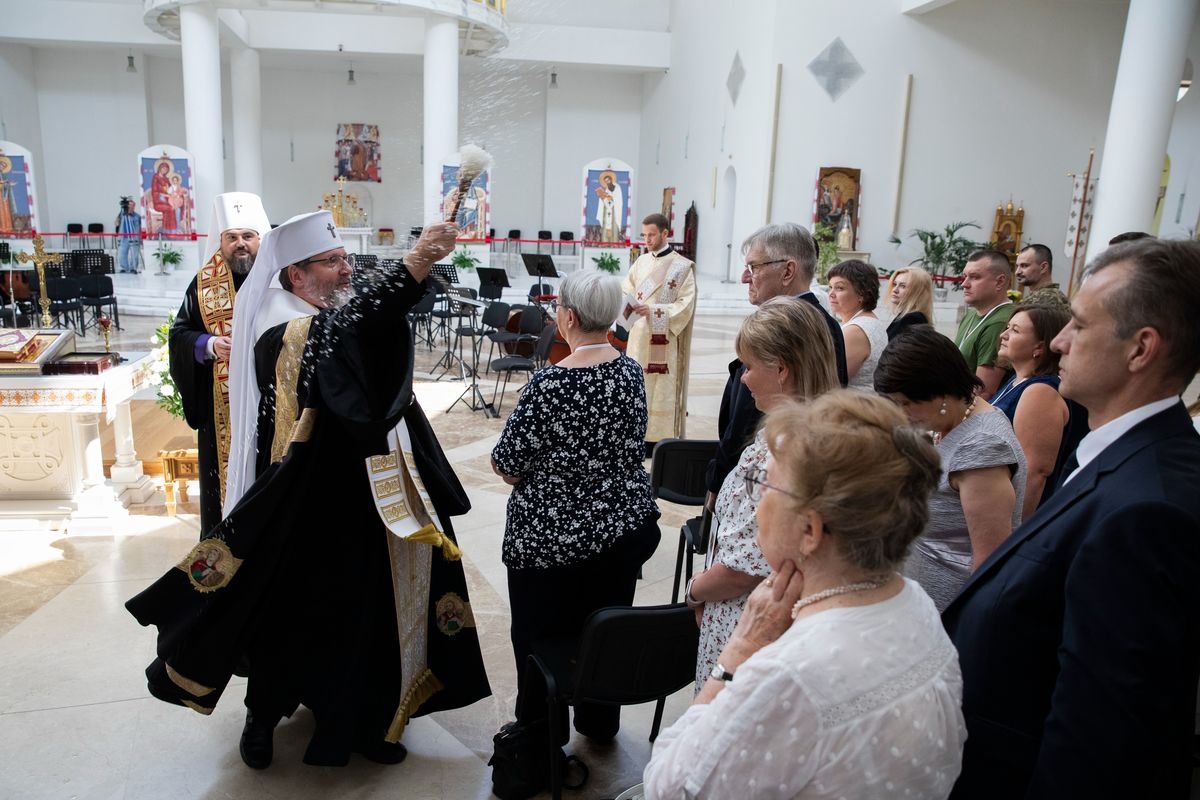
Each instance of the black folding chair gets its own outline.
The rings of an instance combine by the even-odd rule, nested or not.
[[[414,344],[421,341],[427,344],[427,349],[431,352],[433,348],[432,315],[435,306],[436,296],[435,291],[429,290],[410,310],[407,315],[412,329]]]
[[[560,800],[563,779],[558,750],[567,738],[561,706],[583,702],[625,706],[659,700],[649,738],[652,743],[659,732],[664,698],[694,681],[699,633],[692,610],[681,604],[644,607],[614,607],[599,609],[589,617],[578,640],[560,639],[535,642],[528,663],[541,676],[546,688],[551,772],[551,790],[554,800]]]
[[[50,301],[49,311],[55,318],[56,326],[69,327],[77,326],[80,335],[84,335],[84,318],[81,287],[77,278],[46,278],[47,296]]]
[[[707,495],[706,467],[715,455],[719,442],[715,440],[669,439],[660,440],[654,449],[651,470],[651,486],[656,499],[687,506],[703,506]],[[707,552],[707,533],[711,525],[711,513],[705,508],[701,516],[690,519],[681,527],[672,592],[671,603],[678,600],[685,565],[684,558],[686,550],[686,578],[691,579],[693,555]]]
[[[541,328],[532,358],[516,355],[506,356],[493,360],[490,365],[490,369],[497,372],[492,403],[498,416],[510,377],[515,372],[523,372],[530,375],[545,365],[557,331],[556,326],[552,323]],[[522,318],[522,328],[524,329],[525,317],[534,315],[526,313]],[[502,372],[504,376],[502,389],[500,385]],[[496,404],[499,395],[500,405]]]
[[[112,279],[104,274],[82,275],[76,279],[80,282],[81,294],[81,301],[84,307],[91,311],[91,316],[85,327],[98,324],[99,317],[102,309],[110,307],[114,324],[117,330],[121,329],[119,317],[119,310]]]

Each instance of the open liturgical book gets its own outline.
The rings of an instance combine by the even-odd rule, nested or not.
[[[627,293],[624,298],[624,302],[621,314],[617,321],[620,326],[626,330],[630,330],[639,317],[633,310],[641,303],[633,295]]]

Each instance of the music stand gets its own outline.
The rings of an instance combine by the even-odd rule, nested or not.
[[[528,274],[536,278],[539,286],[543,283],[543,278],[556,278],[560,277],[556,270],[552,256],[545,254],[536,254],[522,253],[521,257],[525,265]],[[534,300],[535,305],[540,307],[541,303],[540,297],[544,294],[539,291],[537,295],[530,298]]]
[[[458,284],[458,277],[456,267],[451,264],[434,264],[431,268],[432,274],[442,281],[446,285],[450,286]]]
[[[503,289],[511,286],[507,276],[507,272],[501,268],[477,267],[476,271],[479,276],[481,287],[486,286],[495,286]]]
[[[483,396],[478,384],[478,366],[484,330],[475,324],[476,320],[475,313],[487,306],[484,302],[460,296],[456,302],[472,309],[470,330],[472,353],[472,362],[469,368],[462,359],[462,326],[457,329],[459,368],[470,372],[470,382],[451,406],[447,408],[447,414],[460,402],[472,411],[484,411],[486,417],[500,418],[492,403]]]

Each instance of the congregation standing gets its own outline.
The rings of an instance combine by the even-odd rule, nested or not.
[[[1199,370],[1200,244],[1143,238],[1114,245],[1093,261],[1070,301],[1052,281],[1049,249],[1033,244],[1018,253],[1016,276],[1026,298],[1010,301],[1008,256],[986,249],[968,257],[961,282],[967,308],[953,340],[934,330],[931,277],[915,266],[894,272],[884,295],[893,319],[879,316],[880,280],[872,265],[848,260],[830,270],[830,316],[811,290],[818,248],[806,228],[789,222],[758,229],[741,246],[750,313],[740,327],[722,396],[715,453],[705,475],[715,523],[704,565],[684,590],[700,631],[693,705],[659,737],[645,772],[645,797],[1184,797],[1188,789],[1200,653],[1200,436],[1180,398]],[[303,703],[318,720],[305,762],[341,766],[356,752],[383,764],[404,760],[400,737],[412,716],[467,705],[489,693],[452,519],[470,504],[412,392],[412,343],[400,318],[420,299],[431,264],[454,249],[454,225],[429,225],[408,257],[356,296],[345,249],[326,211],[294,218],[270,233],[262,219],[218,206],[217,236],[172,334],[172,364],[206,442],[204,537],[185,561],[127,604],[139,621],[159,627],[159,652],[146,674],[155,697],[209,714],[234,673],[250,675],[241,758],[255,769],[270,766],[274,726]],[[662,536],[644,460],[657,441],[684,435],[690,337],[696,306],[694,265],[670,248],[665,218],[651,214],[642,225],[647,252],[624,280],[578,271],[563,281],[552,316],[572,354],[532,375],[490,456],[497,479],[511,486],[503,543],[518,677],[536,639],[577,635],[594,609],[632,604],[638,574]],[[362,534],[338,549],[323,546],[321,515],[278,514],[301,497],[334,497]],[[575,706],[574,727],[593,741],[610,742],[620,728],[617,707]],[[317,600],[287,580],[314,551],[325,554],[331,589]],[[543,719],[547,711],[519,683],[510,731]],[[633,320],[628,353],[609,344],[609,330],[620,317]]]

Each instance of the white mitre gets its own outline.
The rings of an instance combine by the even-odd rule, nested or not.
[[[201,264],[206,264],[211,257],[219,251],[223,232],[232,229],[254,229],[263,237],[270,229],[270,224],[260,197],[254,194],[245,192],[230,192],[217,195],[214,199],[209,234],[205,242],[203,258]]]
[[[328,251],[344,247],[329,211],[325,210],[295,216],[264,235],[253,267],[235,298],[234,317],[234,334],[229,367],[229,384],[231,439],[224,506],[223,511],[227,515],[254,481],[257,443],[257,417],[260,398],[255,369],[254,347],[262,333],[275,326],[299,317],[316,314],[319,310],[282,288],[278,283],[278,274],[288,266]]]

